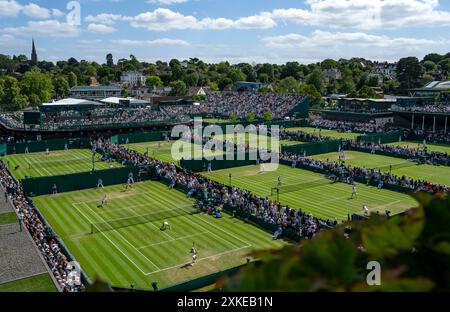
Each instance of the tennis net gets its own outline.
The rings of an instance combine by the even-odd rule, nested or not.
[[[277,194],[277,193],[281,194],[293,192],[312,188],[318,187],[332,183],[331,181],[325,178],[319,178],[321,179],[317,179],[310,181],[297,184],[293,184],[277,187],[271,189],[271,196],[273,196]]]
[[[386,171],[399,169],[403,168],[412,167],[418,165],[418,163],[411,161],[407,161],[400,163],[391,165],[381,166],[376,169],[379,169],[381,171]]]
[[[165,220],[176,217],[186,215],[193,215],[199,213],[199,211],[193,207],[179,208],[170,210],[166,210],[153,213],[146,214],[124,218],[117,219],[100,222],[91,223],[91,234],[102,232],[123,228],[136,225],[148,223],[156,221]]]

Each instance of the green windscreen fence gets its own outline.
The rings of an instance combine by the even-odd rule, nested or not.
[[[126,167],[124,168],[119,168],[80,173],[58,176],[44,177],[30,178],[22,180],[22,184],[25,192],[29,197],[51,194],[53,189],[53,185],[56,185],[58,193],[74,191],[84,189],[94,188],[97,187],[99,179],[101,179],[104,186],[122,184],[127,182],[129,173],[133,173],[134,182],[138,180],[139,169],[135,167]]]
[[[139,133],[135,133],[121,134],[117,136],[117,143],[120,144],[126,144],[137,143],[146,142],[161,141],[165,139],[164,132],[143,132]]]
[[[400,141],[403,135],[403,131],[397,131],[395,132],[387,133],[383,133],[369,134],[358,137],[358,140],[364,142],[371,142],[383,144],[391,143]]]
[[[202,172],[207,170],[210,162],[211,164],[211,170],[220,170],[230,168],[253,165],[257,164],[255,160],[225,160],[227,159],[219,160],[208,160],[205,159],[201,160],[180,160],[180,166],[191,171],[196,172]]]
[[[302,155],[306,153],[306,156],[308,156],[328,153],[335,152],[339,151],[339,148],[341,144],[341,141],[329,141],[325,142],[322,142],[306,144],[294,145],[289,146],[283,145],[282,150],[283,153],[288,153],[293,154]]]
[[[6,156],[7,154],[7,144],[0,144],[0,156]]]
[[[38,141],[19,143],[7,144],[7,154],[22,154],[28,151],[29,153],[40,152],[44,152],[47,148],[51,151],[58,150],[64,150],[66,146],[69,148],[86,148],[90,147],[90,138],[71,138],[67,139],[61,139]]]

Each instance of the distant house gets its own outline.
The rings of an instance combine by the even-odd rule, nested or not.
[[[379,62],[375,62],[373,65],[373,73],[381,75],[388,78],[389,79],[396,79],[396,75],[397,63]]]
[[[90,100],[99,100],[110,97],[120,97],[122,92],[122,88],[117,87],[113,86],[76,86],[70,89],[72,98]]]
[[[142,84],[140,85],[145,85],[145,84],[147,77],[140,72],[136,71],[130,71],[126,72],[123,72],[120,79],[121,79],[121,82],[124,83],[133,85]]]
[[[326,81],[329,82],[332,80],[337,80],[342,78],[342,74],[340,70],[339,69],[331,68],[333,69],[328,69],[324,71],[324,76]]]

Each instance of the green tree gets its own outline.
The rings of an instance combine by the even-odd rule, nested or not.
[[[237,123],[238,121],[238,114],[235,112],[234,112],[230,115],[230,119],[232,123]]]
[[[77,86],[78,82],[78,79],[75,73],[71,71],[71,72],[68,73],[68,82],[70,87],[72,87]]]
[[[266,112],[264,112],[263,116],[263,120],[267,122],[267,121],[271,121],[273,118],[272,113],[268,111]]]
[[[309,75],[306,81],[307,84],[312,85],[316,88],[316,90],[322,93],[325,91],[324,78],[323,72],[319,69],[316,69]]]
[[[252,123],[256,120],[256,118],[254,114],[252,113],[248,113],[246,117],[247,122]]]
[[[420,87],[421,78],[423,69],[416,57],[408,57],[400,59],[397,65],[397,78],[400,84],[400,88],[399,88],[402,93],[406,93],[410,89]]]
[[[197,72],[193,72],[191,73],[186,75],[185,79],[184,80],[187,85],[190,86],[194,87],[197,86],[200,78],[198,73]]]
[[[265,84],[269,83],[269,75],[265,73],[261,73],[260,75],[259,73],[259,80],[260,82]]]
[[[63,98],[67,96],[70,92],[70,87],[66,77],[62,76],[61,76],[54,78],[53,83],[54,93],[56,98]]]
[[[115,65],[114,64],[113,56],[110,52],[108,55],[107,53],[106,60],[106,65],[111,68]]]
[[[291,93],[295,92],[296,88],[298,87],[298,83],[296,79],[293,77],[287,77],[278,82],[277,88],[278,92],[283,93]]]
[[[225,77],[221,79],[218,85],[219,89],[222,90],[229,88],[231,88],[233,85],[233,80],[227,77]]]
[[[146,79],[146,86],[150,92],[156,87],[157,88],[162,87],[163,85],[163,83],[160,77],[156,76],[148,76]]]
[[[30,71],[25,74],[20,84],[22,94],[27,96],[31,104],[36,105],[40,105],[44,102],[48,102],[51,98],[54,93],[54,90],[51,77],[49,75],[36,71]]]
[[[0,86],[2,90],[0,93],[0,102],[5,110],[16,110],[24,108],[27,106],[28,99],[25,95],[21,94],[20,86],[16,78],[8,76],[0,80]]]
[[[184,81],[178,80],[170,83],[170,87],[172,88],[171,94],[175,96],[183,96],[187,95],[187,87]]]
[[[246,80],[246,76],[245,75],[240,69],[236,68],[232,69],[231,69],[227,75],[227,77],[233,81],[234,83],[240,81],[244,81]]]
[[[321,105],[323,104],[323,100],[322,96],[315,87],[314,85],[300,85],[297,90],[298,93],[309,97],[311,104],[316,105]]]

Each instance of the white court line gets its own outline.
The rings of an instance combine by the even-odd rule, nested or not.
[[[178,238],[165,241],[142,246],[137,248],[138,249],[143,249],[159,245],[162,245],[166,243],[176,241],[185,239],[202,235],[209,233],[211,233],[208,231],[204,231],[206,232],[196,233],[198,234],[189,235],[181,237]]]
[[[123,250],[107,236],[104,232],[100,232],[101,236],[102,235],[121,253],[132,263],[133,263],[138,270],[143,274],[146,275],[146,274],[126,253],[122,251]],[[91,219],[83,212],[78,208],[76,204],[72,204],[72,206],[76,208],[78,212],[82,214],[86,220],[92,224],[93,223]],[[157,268],[160,268],[152,262],[150,261],[151,264]]]
[[[232,235],[232,234],[225,231],[204,220],[199,217],[193,216],[193,219],[198,219],[204,222],[209,224],[209,225],[214,227],[217,229],[221,230],[225,233],[236,238],[240,241],[245,244],[248,244],[248,242],[246,242]],[[232,242],[225,239],[212,232],[209,232],[213,235],[219,239],[227,243],[236,247],[240,247],[238,246]],[[183,209],[184,207],[185,206],[178,208],[184,211],[187,211]],[[199,225],[203,228],[205,228],[205,226],[201,225]],[[179,216],[182,217],[187,217],[185,216]],[[148,195],[144,195],[147,196],[150,198]],[[197,221],[196,224],[198,225]],[[191,219],[190,221],[192,221]]]
[[[133,248],[142,256],[154,266],[157,268],[159,267],[155,264],[146,256],[141,252],[132,244],[121,234],[115,229],[114,230],[111,230],[116,233],[129,245]],[[86,207],[92,212],[99,217],[100,217],[103,222],[107,222],[92,209],[87,205],[85,204]]]
[[[243,249],[249,248],[253,246],[250,245],[249,245],[242,247],[231,250],[226,251],[221,253],[206,257],[198,259],[197,262],[204,260],[205,260],[216,257],[223,256],[223,255],[239,251]],[[154,274],[165,271],[169,270],[183,266],[190,264],[192,262],[187,262],[185,263],[179,264],[174,266],[162,269],[157,270],[149,273],[144,274],[146,275],[149,275]]]
[[[402,202],[399,200],[392,202],[382,205],[371,208],[368,210],[370,211],[378,209],[385,207],[389,207],[389,206]]]

